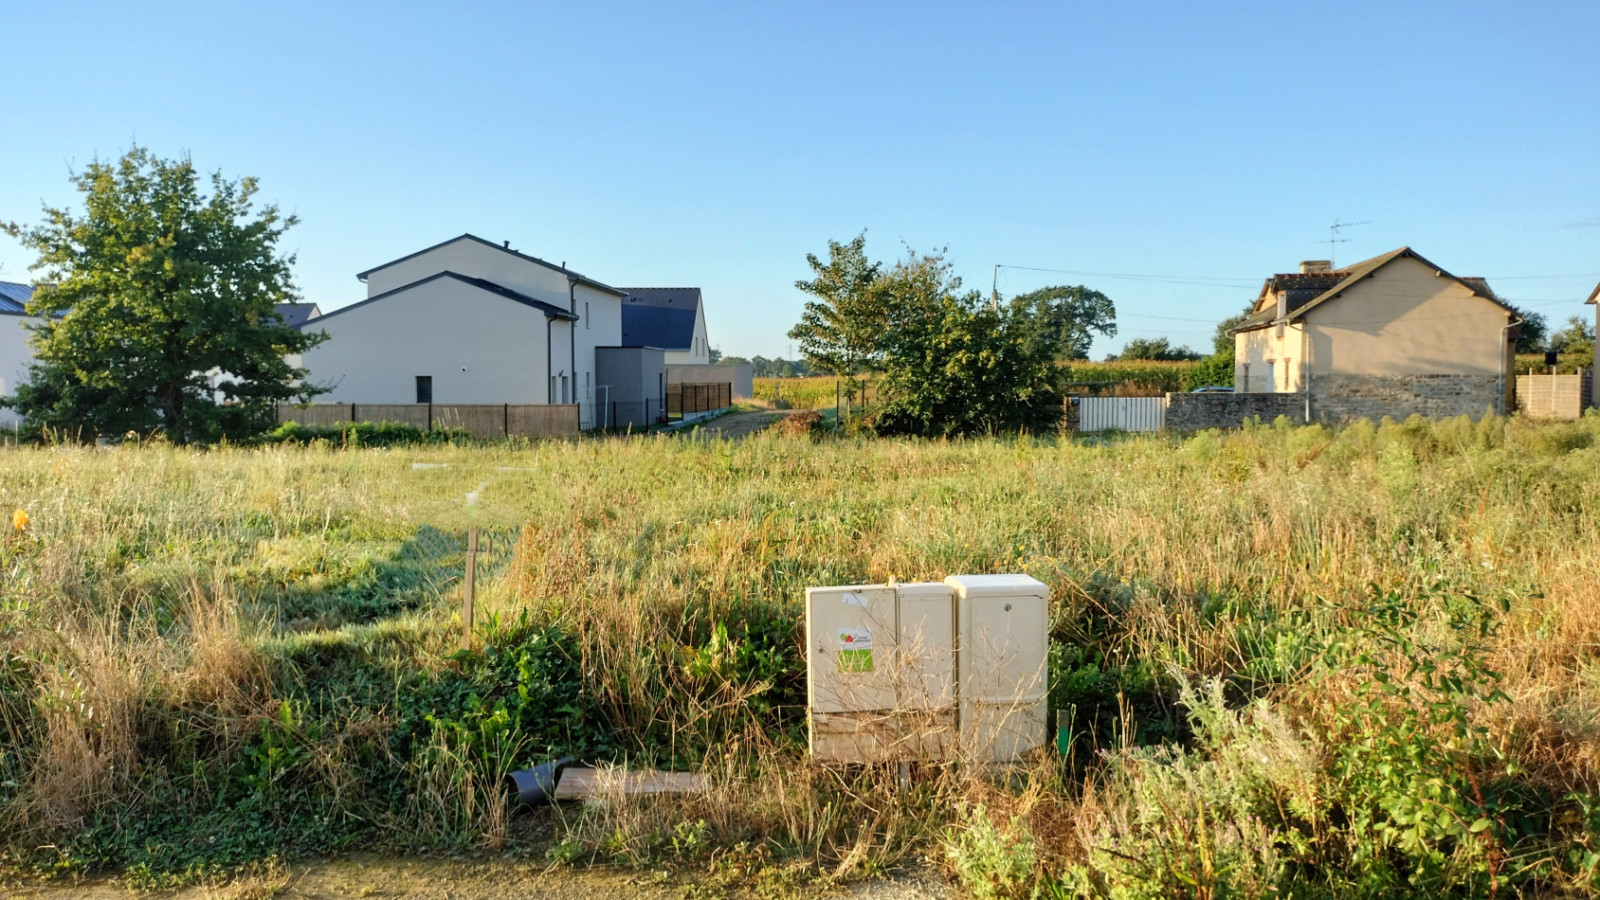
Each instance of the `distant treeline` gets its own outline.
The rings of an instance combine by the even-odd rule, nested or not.
[[[747,364],[752,366],[754,378],[785,378],[808,377],[819,374],[809,364],[802,360],[788,360],[780,358],[769,359],[758,355],[751,358],[732,356],[723,356],[717,361],[721,364]]]

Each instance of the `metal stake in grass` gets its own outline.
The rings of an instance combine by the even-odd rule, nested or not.
[[[469,529],[465,568],[462,646],[462,650],[471,650],[473,629],[476,562],[478,543],[478,529],[474,527]]]

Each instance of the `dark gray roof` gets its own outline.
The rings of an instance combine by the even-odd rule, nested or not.
[[[696,287],[631,287],[622,289],[626,293],[622,307],[623,343],[634,343],[677,351],[687,351],[693,349],[696,315],[701,303],[701,289]]]
[[[564,274],[573,281],[619,296],[624,293],[621,289],[615,288],[551,262],[511,249],[507,246],[489,241],[468,232],[458,236],[364,271],[357,274],[358,279],[364,282],[371,273],[408,260],[463,239],[471,240]]]
[[[677,351],[692,349],[696,314],[694,309],[675,309],[625,303],[622,308],[622,344],[645,346]]]
[[[33,293],[33,288],[29,285],[0,281],[0,314],[25,314],[25,306]]]
[[[625,303],[672,309],[697,309],[701,302],[701,289],[696,287],[627,287],[619,289],[627,294]]]
[[[321,312],[318,305],[314,303],[283,303],[275,305],[275,311],[282,320],[284,324],[290,327],[298,327],[310,319],[320,316]]]
[[[506,298],[543,312],[547,317],[574,320],[579,318],[567,310],[486,280],[462,275],[451,271],[444,271],[419,280],[302,322],[298,327],[320,324],[323,320],[443,278],[449,278]]]

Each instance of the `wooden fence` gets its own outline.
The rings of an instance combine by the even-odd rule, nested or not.
[[[666,385],[667,415],[678,415],[724,409],[732,405],[732,383],[679,383]]]
[[[323,403],[304,406],[277,404],[278,423],[295,422],[309,426],[334,427],[355,422],[387,422],[407,424],[423,429],[454,428],[465,430],[474,437],[487,439],[511,436],[542,438],[570,436],[579,433],[579,407],[575,405],[490,404],[369,404]]]
[[[1575,419],[1581,417],[1585,409],[1593,405],[1592,370],[1568,375],[1545,375],[1529,374],[1516,376],[1516,402],[1518,410],[1533,418],[1560,419]]]

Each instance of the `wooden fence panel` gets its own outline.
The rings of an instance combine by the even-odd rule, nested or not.
[[[433,424],[435,428],[455,428],[465,430],[473,436],[480,438],[497,438],[506,436],[510,407],[503,404],[435,404],[433,410]]]
[[[732,405],[732,383],[679,383],[667,385],[667,410],[669,415],[679,415],[724,409]]]
[[[534,439],[569,436],[579,433],[579,408],[577,404],[565,405],[513,405],[508,408],[510,434]]]
[[[429,404],[368,404],[356,403],[355,420],[371,422],[390,422],[406,424],[423,429],[429,428]]]
[[[420,428],[459,428],[480,439],[495,439],[509,435],[533,438],[565,437],[580,433],[578,405],[466,404],[363,404],[329,403],[304,406],[278,404],[277,411],[278,422],[296,422],[309,426],[335,427],[356,422],[390,422],[407,424]]]
[[[353,421],[351,409],[353,404],[343,404],[329,403],[301,407],[290,404],[277,404],[277,420],[280,424],[292,422],[308,426],[330,426],[349,423]]]

